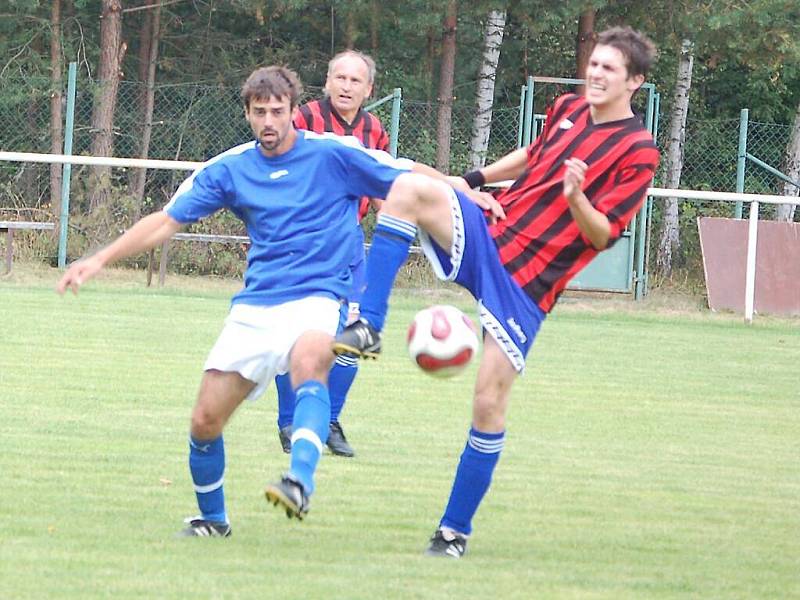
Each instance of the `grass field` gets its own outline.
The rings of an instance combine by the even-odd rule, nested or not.
[[[87,286],[77,298],[53,294],[56,270],[26,272],[24,265],[0,282],[0,415],[0,491],[0,598],[502,598],[800,598],[800,321],[763,318],[746,327],[738,317],[620,302],[564,302],[547,320],[513,396],[505,450],[491,490],[477,516],[467,555],[461,562],[429,559],[421,555],[442,511],[468,426],[472,374],[442,383],[417,372],[404,353],[403,332],[414,311],[431,299],[399,293],[393,305],[382,359],[363,367],[342,421],[358,454],[353,460],[325,456],[319,468],[318,489],[307,521],[291,522],[264,501],[261,488],[288,466],[276,439],[274,391],[239,411],[226,431],[227,468],[225,485],[234,534],[229,540],[174,539],[182,518],[197,511],[186,464],[188,419],[205,356],[221,327],[233,284],[170,278],[171,287],[151,291],[123,272]],[[464,296],[448,296],[448,301],[469,308]]]

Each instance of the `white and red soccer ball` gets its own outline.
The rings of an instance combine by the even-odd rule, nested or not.
[[[437,305],[423,309],[417,313],[409,327],[407,337],[407,348],[412,359],[424,372],[437,377],[450,377],[462,371],[477,353],[479,345],[476,326],[467,316],[456,307],[448,305]]]

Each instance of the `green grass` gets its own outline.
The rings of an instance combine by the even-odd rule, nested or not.
[[[736,317],[691,309],[668,315],[664,309],[618,302],[564,302],[546,322],[512,398],[506,447],[492,488],[478,514],[467,557],[461,562],[426,559],[421,553],[444,506],[468,426],[473,372],[443,383],[420,374],[405,356],[403,333],[414,311],[432,300],[403,293],[394,300],[382,359],[363,367],[342,420],[358,455],[353,461],[326,456],[321,463],[312,510],[306,522],[290,522],[263,500],[262,487],[288,466],[276,436],[274,391],[239,411],[226,430],[226,492],[235,535],[228,540],[175,540],[182,517],[196,512],[186,461],[188,420],[205,356],[221,327],[233,286],[171,277],[169,289],[151,290],[119,273],[85,288],[77,298],[54,295],[55,270],[27,276],[23,266],[0,282],[0,441],[0,598],[405,598],[783,598],[800,596],[800,321],[762,318],[747,327]],[[448,301],[469,308],[465,297],[448,293]]]

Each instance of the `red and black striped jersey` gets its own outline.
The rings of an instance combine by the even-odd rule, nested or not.
[[[367,148],[389,151],[389,138],[379,119],[367,111],[360,109],[351,123],[347,122],[336,110],[331,103],[330,98],[326,97],[322,99],[311,101],[299,107],[294,123],[297,128],[313,131],[318,133],[329,132],[339,135],[351,135],[355,137]]]
[[[544,312],[550,311],[568,282],[599,253],[582,233],[570,212],[567,200],[563,193],[564,161],[572,157],[581,159],[588,165],[583,190],[593,207],[607,216],[611,226],[609,245],[618,239],[643,202],[659,162],[659,153],[652,138],[638,116],[595,125],[591,120],[589,104],[582,96],[568,94],[557,99],[548,113],[543,131],[529,147],[526,168],[512,186],[497,197],[508,218],[490,226],[502,263],[516,281]]]
[[[360,109],[351,123],[347,122],[336,110],[332,105],[329,97],[318,100],[313,100],[299,107],[294,122],[295,127],[319,133],[330,132],[339,135],[350,135],[355,137],[367,148],[375,149],[389,151],[389,138],[379,119],[367,111]],[[361,200],[359,208],[359,219],[363,218],[369,210],[369,197]]]

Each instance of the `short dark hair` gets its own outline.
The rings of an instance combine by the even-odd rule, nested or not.
[[[248,110],[251,100],[258,99],[265,100],[288,97],[290,101],[290,108],[297,106],[299,99],[303,92],[303,88],[298,76],[294,71],[282,66],[271,66],[255,69],[242,86],[241,97],[245,106]]]
[[[625,58],[628,76],[646,75],[656,56],[656,48],[654,44],[646,35],[627,26],[623,27],[618,26],[606,30],[598,34],[596,41],[596,45],[605,45],[613,47],[620,51]]]

